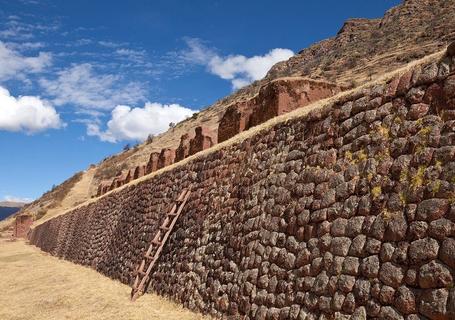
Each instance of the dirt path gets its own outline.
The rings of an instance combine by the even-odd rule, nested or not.
[[[46,214],[41,220],[44,221],[49,219],[85,201],[90,198],[90,189],[96,169],[94,168],[90,168],[84,172],[81,180],[77,182],[74,186],[69,192],[67,196],[63,199],[59,206],[49,209]]]
[[[91,269],[60,260],[44,253],[35,247],[26,244],[22,241],[9,242],[4,238],[0,238],[0,319],[4,320],[21,319],[33,320],[74,319],[82,320],[89,319],[154,319],[179,320],[208,319],[185,309],[156,295],[147,294],[134,303],[129,300],[130,288],[118,282],[109,279]]]

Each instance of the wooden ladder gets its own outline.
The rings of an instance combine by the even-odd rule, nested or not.
[[[160,254],[180,215],[191,193],[191,185],[188,189],[184,189],[177,199],[157,232],[137,269],[136,276],[131,293],[131,301],[134,301],[145,292],[150,273],[154,265],[159,258]]]

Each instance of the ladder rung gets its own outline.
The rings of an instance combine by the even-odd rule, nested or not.
[[[176,223],[177,219],[190,195],[191,193],[190,188],[183,190],[179,197],[175,202],[171,210],[167,215],[164,222],[159,228],[149,247],[149,249],[145,252],[143,260],[137,270],[135,283],[134,282],[131,294],[131,300],[135,301],[138,297],[144,293],[144,287],[145,287],[151,271],[158,259],[163,247]],[[156,245],[153,257],[151,254],[153,249],[152,245]],[[150,260],[146,269],[144,270],[147,264],[146,260]]]
[[[183,190],[177,199],[176,202],[182,202],[184,199],[187,192],[186,188],[185,190]]]

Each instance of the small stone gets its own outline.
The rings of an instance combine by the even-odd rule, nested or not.
[[[351,239],[350,239],[346,237],[336,237],[332,239],[331,248],[331,252],[335,255],[341,256],[345,256],[348,254],[351,243]]]
[[[381,288],[379,295],[379,299],[382,304],[393,304],[395,292],[395,289],[389,286],[385,285],[384,284]]]
[[[346,235],[349,237],[354,237],[361,233],[362,229],[362,227],[365,217],[361,216],[358,216],[350,218],[347,224],[346,231]]]
[[[352,275],[354,276],[358,274],[359,264],[359,259],[355,257],[353,257],[347,256],[344,261],[343,266],[342,272],[345,274]]]
[[[439,254],[439,256],[440,260],[450,267],[453,270],[455,270],[455,239],[453,238],[448,238],[443,241]]]
[[[404,239],[406,235],[407,229],[407,224],[406,219],[403,213],[401,212],[397,212],[399,213],[394,214],[393,218],[388,222],[385,229],[384,238],[385,241],[399,241]]]
[[[388,306],[384,306],[380,308],[379,319],[388,320],[404,320],[404,318],[392,307]]]
[[[267,312],[267,319],[274,320],[279,320],[280,318],[280,309],[273,307],[271,308],[269,308]]]
[[[340,275],[337,285],[338,289],[346,293],[351,292],[353,287],[354,287],[355,281],[355,277],[346,275]]]
[[[419,104],[415,104],[411,105],[410,109],[407,114],[407,118],[410,120],[417,120],[421,118],[427,114],[429,110],[429,105],[427,104],[421,103],[417,103]]]
[[[357,308],[351,316],[350,319],[353,320],[366,320],[367,318],[366,310],[364,306]]]
[[[417,286],[417,270],[416,270],[413,268],[409,268],[406,273],[405,278],[405,283],[410,286],[414,286],[413,287]]]
[[[297,268],[303,267],[305,265],[309,263],[311,254],[309,250],[305,248],[298,253],[296,259],[295,264]]]
[[[346,312],[347,313],[353,313],[353,312],[355,309],[356,303],[354,295],[352,293],[348,293],[350,294],[347,294],[343,304],[342,310]]]
[[[290,319],[289,315],[290,307],[283,307],[285,308],[281,308],[280,312],[279,317],[280,320],[286,320]]]
[[[449,319],[446,317],[447,311],[448,289],[437,289],[433,290],[427,289],[429,290],[424,290],[421,296],[420,301],[419,309],[420,313],[431,319]]]
[[[388,242],[387,243],[383,243],[381,249],[380,254],[380,258],[381,262],[386,262],[391,261],[395,248],[393,244]]]
[[[370,293],[371,284],[370,281],[366,280],[356,280],[353,291],[357,301],[361,304],[365,304],[369,299]]]
[[[380,309],[381,307],[379,303],[374,300],[369,300],[366,305],[366,308],[368,316],[373,317],[375,317],[379,315]]]
[[[394,288],[398,288],[400,286],[402,281],[404,277],[404,273],[402,269],[402,268],[395,266],[391,263],[389,262],[385,262],[387,263],[383,263],[380,269],[379,274],[379,279],[385,284]]]
[[[448,200],[446,199],[429,199],[421,202],[418,206],[416,215],[416,219],[419,220],[430,221],[438,219],[442,217],[447,211],[449,207]]]
[[[399,287],[396,293],[396,299],[394,304],[397,309],[403,314],[411,314],[416,312],[416,302],[414,293],[408,288],[406,286],[402,286],[400,287]]]
[[[363,259],[360,266],[360,270],[362,275],[368,278],[376,278],[378,274],[380,266],[379,263],[379,259],[377,255],[375,255]]]
[[[435,220],[430,223],[429,228],[429,235],[434,238],[441,240],[443,240],[447,238],[452,234],[452,230],[455,230],[454,228],[454,224],[450,220],[442,218],[442,219]]]
[[[323,295],[326,293],[326,289],[329,279],[329,278],[324,270],[317,276],[311,291],[318,295]]]
[[[342,306],[344,302],[345,298],[344,294],[340,293],[342,292],[337,291],[334,295],[332,301],[332,306],[333,310],[338,311],[342,309]]]
[[[378,240],[373,238],[369,238],[366,242],[365,249],[366,252],[370,254],[379,254],[381,246],[381,241]]]
[[[423,262],[435,259],[438,255],[439,245],[435,239],[429,238],[417,240],[412,242],[409,248],[409,258],[411,261],[411,263],[417,264]]]
[[[297,304],[293,304],[290,308],[289,314],[289,318],[290,320],[294,320],[298,319],[298,318],[300,311],[300,306]]]
[[[422,221],[415,221],[410,224],[409,229],[409,235],[412,240],[415,240],[425,238],[427,235],[428,225],[426,222]]]
[[[420,103],[422,100],[425,94],[425,91],[420,88],[411,88],[408,92],[406,96],[407,99],[410,103],[415,104]]]
[[[428,65],[424,67],[423,67],[422,71],[418,79],[418,84],[427,83],[433,80],[437,77],[439,69],[436,63],[432,63]]]
[[[339,236],[345,236],[347,223],[347,219],[343,218],[337,218],[332,222],[331,229],[331,235],[336,237]]]
[[[408,258],[408,253],[409,243],[406,241],[402,241],[400,242],[399,242],[396,248],[392,257],[392,262],[393,262],[398,265],[403,265],[407,264]]]
[[[419,283],[420,287],[425,288],[442,288],[447,286],[449,284],[454,282],[449,269],[443,265],[436,261],[432,261],[420,267],[419,274]]]
[[[352,240],[352,243],[349,251],[349,255],[357,257],[362,257],[364,254],[364,248],[366,241],[366,236],[362,234],[357,236]]]

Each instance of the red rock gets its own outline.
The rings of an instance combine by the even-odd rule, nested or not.
[[[397,87],[396,93],[399,95],[407,94],[405,93],[410,89],[411,85],[411,82],[413,74],[413,70],[409,70],[401,76]]]
[[[132,179],[137,179],[145,175],[146,171],[146,166],[144,166],[140,165],[135,168]]]
[[[175,157],[175,149],[165,148],[163,149],[162,149],[158,159],[158,167],[156,168],[160,169],[164,167],[168,166],[174,163]]]
[[[124,177],[123,183],[126,184],[133,180],[133,170],[128,170],[125,176]]]
[[[220,121],[218,131],[218,142],[222,142],[229,139],[237,134],[246,130],[249,128],[249,120],[254,107],[255,99],[249,99],[251,100],[244,101],[230,105],[227,109]]]
[[[148,174],[158,170],[158,161],[160,154],[161,153],[159,153],[154,152],[150,154],[150,157],[148,162],[146,166],[146,174]]]
[[[99,185],[97,192],[97,196],[100,196],[104,194],[109,191],[109,190],[111,183],[112,182],[106,181],[102,181]]]
[[[283,78],[271,82],[263,86],[255,99],[255,107],[250,119],[249,128],[258,125],[272,118],[305,106],[313,102],[335,95],[341,91],[339,87],[332,83],[302,78]]]
[[[131,180],[131,175],[130,170],[126,170],[128,171],[123,171],[120,176],[118,176],[115,180],[116,182],[115,187],[117,188],[127,183]]]
[[[17,238],[27,238],[27,235],[33,222],[33,218],[29,215],[20,215],[16,217],[14,225],[13,236]]]
[[[194,138],[190,140],[190,144],[189,155],[192,155],[203,150],[207,149],[211,147],[215,144],[217,143],[216,136],[216,134],[209,129],[205,127],[197,127],[195,130],[195,136]]]
[[[393,78],[387,85],[385,93],[385,98],[388,102],[389,101],[396,96],[398,88],[400,81],[400,77],[397,76]]]
[[[180,140],[180,144],[176,151],[176,155],[175,162],[181,161],[190,155],[190,140],[194,138],[194,134],[192,132],[191,134],[187,133],[183,135],[182,135]]]

